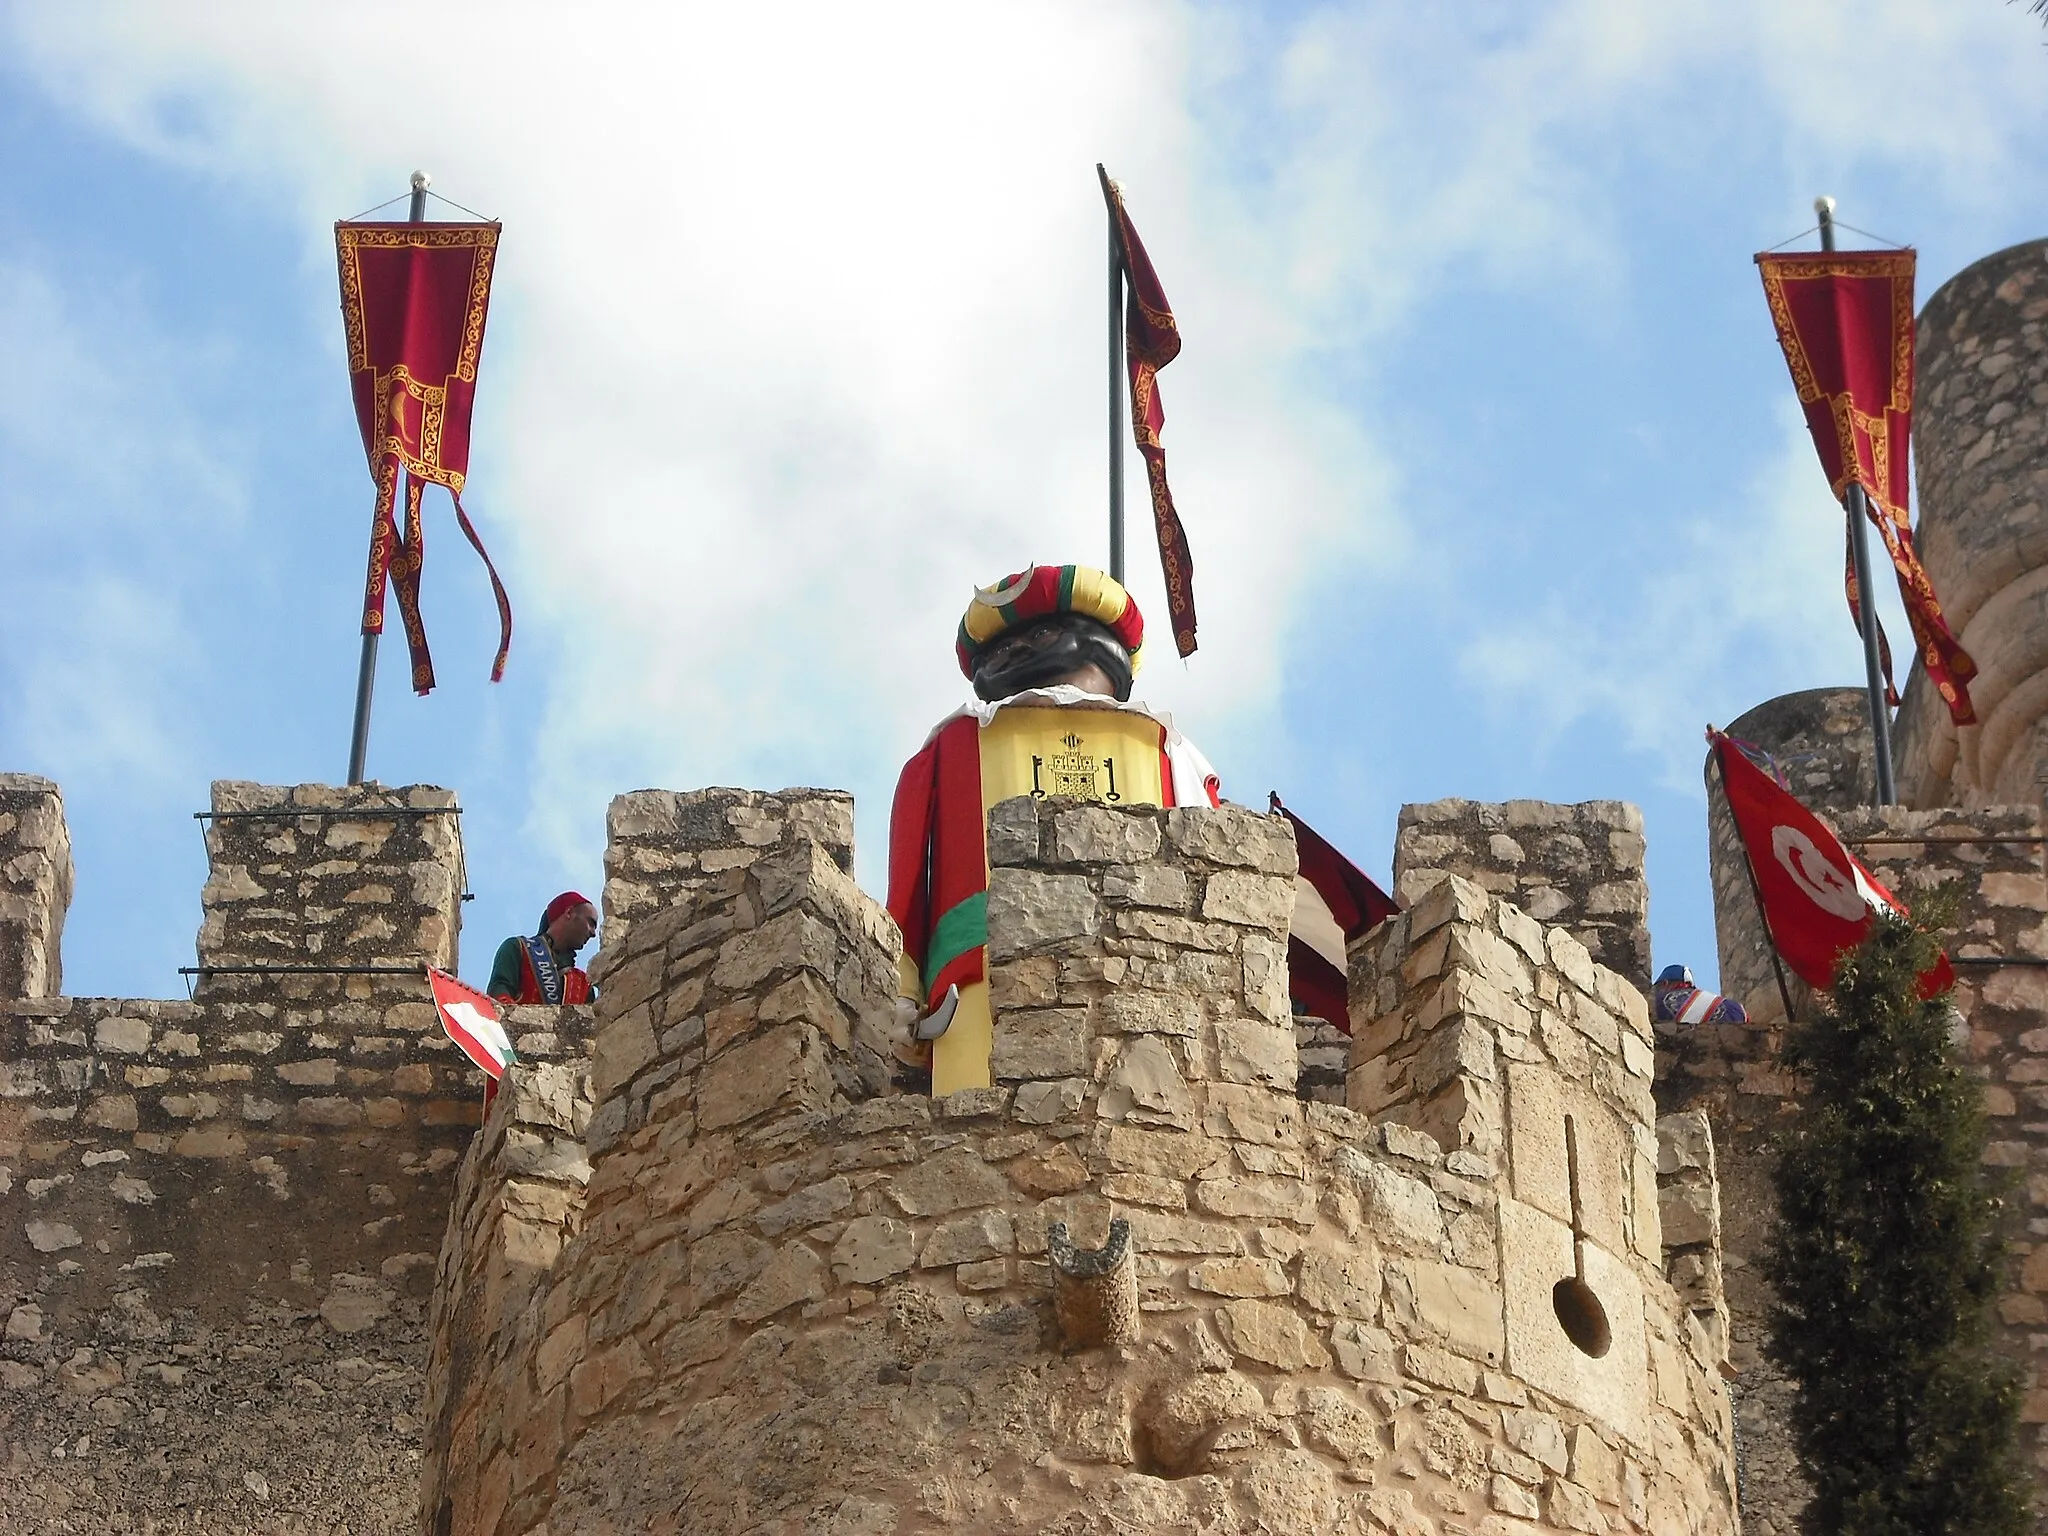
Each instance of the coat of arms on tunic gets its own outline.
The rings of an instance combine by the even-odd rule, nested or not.
[[[1064,749],[1048,758],[1033,756],[1034,795],[1040,798],[1051,797],[1115,803],[1122,799],[1117,789],[1114,761],[1108,754],[1099,758],[1085,749],[1085,740],[1070,730],[1059,742]]]

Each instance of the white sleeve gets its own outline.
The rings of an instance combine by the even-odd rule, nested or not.
[[[1171,771],[1174,802],[1181,806],[1217,806],[1220,802],[1220,782],[1215,770],[1203,753],[1174,728],[1169,725],[1166,729],[1165,751]]]

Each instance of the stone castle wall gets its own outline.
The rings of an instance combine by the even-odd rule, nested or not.
[[[456,1165],[480,1115],[479,1077],[440,1031],[420,967],[453,964],[463,880],[454,798],[441,789],[215,786],[196,993],[190,1002],[73,998],[21,988],[0,1000],[0,1325],[0,1524],[11,1530],[405,1529],[416,1505],[426,1308]],[[580,1056],[590,1028],[586,1009],[515,1009],[510,1024],[523,1057]],[[50,936],[42,976],[54,983],[69,860],[50,857],[36,887],[52,910],[24,926]],[[39,848],[64,848],[55,790],[37,791]]]
[[[1395,899],[1405,905],[1447,873],[1456,874],[1508,900],[1539,921],[1567,929],[1600,962],[1639,989],[1647,990],[1652,980],[1644,826],[1639,807],[1620,801],[1594,801],[1568,805],[1526,800],[1492,803],[1448,799],[1401,807],[1394,857]]]
[[[825,846],[798,836],[705,879],[683,903],[639,916],[607,965],[586,1119],[560,1078],[517,1073],[465,1166],[440,1270],[423,1516],[427,1531],[635,1528],[778,1532],[1225,1530],[1314,1531],[1732,1530],[1733,1473],[1709,1297],[1677,1295],[1666,1278],[1644,1002],[1573,940],[1459,880],[1442,885],[1361,958],[1351,1092],[1377,1113],[1302,1101],[1284,970],[1294,859],[1286,823],[1242,812],[1041,806],[1025,800],[994,813],[989,907],[998,1086],[937,1101],[893,1091],[876,1047],[891,993],[891,929]],[[1572,1345],[1554,1308],[1557,1282],[1583,1273],[1613,1332],[1597,1356]],[[1373,1077],[1366,1038],[1399,1020],[1401,1088]],[[1099,1260],[1054,1258],[1056,1222]],[[1671,1188],[1711,1172],[1673,1148]]]

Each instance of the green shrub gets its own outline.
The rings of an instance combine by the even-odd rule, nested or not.
[[[1797,1455],[1815,1490],[1801,1527],[1812,1536],[2015,1536],[2030,1529],[2029,1478],[2017,1445],[2021,1376],[1995,1352],[1991,1312],[2005,1276],[2003,1182],[1981,1163],[1986,1138],[1981,1087],[1964,1068],[1947,997],[1920,999],[1917,977],[1939,959],[1938,941],[1925,925],[1880,916],[1866,941],[1839,967],[1829,1015],[1791,1027],[1784,1057],[1811,1087],[1779,1149],[1774,1175],[1780,1222],[1764,1264],[1778,1298],[1769,1321],[1769,1354],[1795,1382]],[[1954,896],[1921,899],[1921,922],[1941,926],[1954,911]]]

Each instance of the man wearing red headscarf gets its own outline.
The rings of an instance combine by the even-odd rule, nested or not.
[[[548,902],[534,936],[506,938],[496,953],[487,990],[492,997],[519,1004],[587,1003],[596,996],[586,972],[574,964],[577,952],[597,933],[598,917],[596,906],[580,893],[568,890]]]

